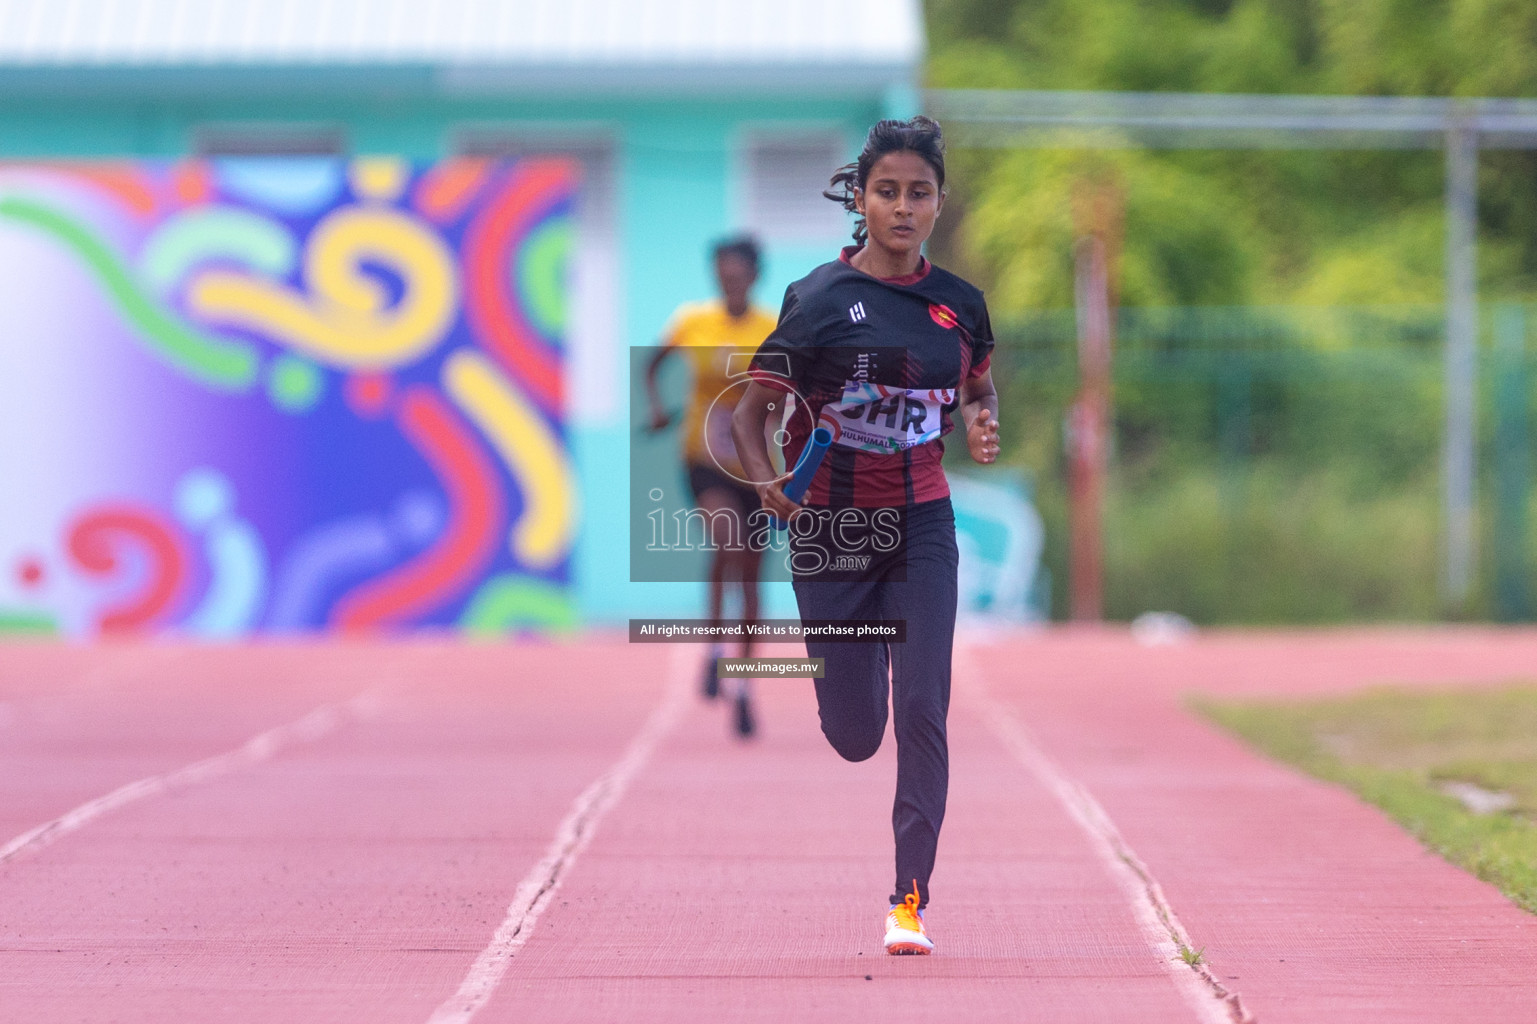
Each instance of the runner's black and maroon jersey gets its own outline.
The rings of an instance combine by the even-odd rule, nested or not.
[[[796,396],[796,410],[786,425],[785,464],[794,465],[816,425],[828,428],[835,438],[805,497],[807,505],[838,507],[891,507],[938,499],[950,494],[941,464],[943,435],[953,430],[949,415],[957,408],[962,380],[986,373],[994,343],[982,291],[924,259],[917,274],[895,279],[877,279],[853,267],[848,260],[859,248],[849,246],[837,260],[823,265],[788,287],[776,329],[759,348],[752,365],[752,379]]]

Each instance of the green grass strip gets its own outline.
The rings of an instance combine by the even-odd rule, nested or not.
[[[495,636],[521,628],[568,632],[575,629],[579,622],[577,613],[564,586],[504,573],[485,582],[474,596],[460,619],[460,626],[474,636]]]
[[[1195,710],[1272,757],[1348,789],[1385,812],[1431,850],[1495,886],[1520,907],[1537,914],[1537,759],[1531,755],[1537,732],[1528,731],[1537,719],[1537,690],[1525,687],[1487,691],[1422,691],[1379,689],[1343,698],[1303,701],[1241,701],[1195,698],[1189,702]],[[1477,814],[1437,786],[1448,781],[1468,782],[1514,795],[1517,803],[1507,812]]]
[[[21,611],[0,611],[0,634],[53,635],[58,632],[57,624],[53,618],[45,613]]]
[[[141,289],[116,255],[93,234],[71,218],[43,204],[15,197],[0,199],[0,215],[40,229],[70,247],[104,285],[111,298],[136,331],[174,365],[207,384],[222,390],[239,391],[250,387],[257,375],[257,355],[249,346],[214,339],[193,330],[158,307]]]

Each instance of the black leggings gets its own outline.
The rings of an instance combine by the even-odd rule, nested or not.
[[[883,739],[891,694],[898,763],[893,822],[896,850],[896,883],[892,903],[900,902],[916,881],[921,903],[925,905],[949,788],[946,725],[957,596],[957,551],[953,513],[948,497],[907,507],[901,529],[903,543],[887,555],[875,553],[867,569],[829,579],[795,574],[794,587],[802,619],[880,619],[905,621],[905,643],[836,643],[808,639],[808,656],[825,659],[825,677],[814,681],[822,729],[836,751],[850,762],[871,758]],[[829,544],[825,527],[809,537],[792,538],[792,551],[807,547],[813,540]]]

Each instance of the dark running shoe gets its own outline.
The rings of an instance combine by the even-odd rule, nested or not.
[[[748,690],[744,687],[736,694],[734,713],[734,726],[736,734],[743,739],[751,738],[755,734],[756,728],[755,719]]]

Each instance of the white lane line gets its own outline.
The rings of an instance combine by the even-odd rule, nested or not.
[[[1196,949],[1153,875],[1119,832],[1112,819],[1087,789],[1067,775],[1039,746],[1015,713],[992,696],[973,656],[958,641],[955,656],[957,677],[970,683],[963,691],[994,734],[1059,802],[1087,836],[1095,852],[1128,901],[1143,937],[1170,976],[1185,1003],[1193,1010],[1201,1024],[1258,1024],[1244,1007],[1238,994],[1224,987],[1204,962],[1187,966],[1180,952]]]
[[[159,795],[175,789],[204,782],[268,760],[284,748],[321,739],[352,718],[365,718],[377,713],[379,698],[375,693],[366,693],[342,703],[321,706],[298,720],[268,730],[252,738],[240,747],[169,772],[139,779],[79,806],[14,838],[0,848],[0,866],[42,848],[109,812],[143,799]]]
[[[670,681],[660,702],[619,760],[595,780],[574,801],[541,860],[520,880],[504,919],[489,944],[477,958],[456,993],[440,1005],[428,1020],[428,1024],[465,1024],[486,1005],[507,970],[514,955],[530,938],[538,919],[587,844],[591,841],[603,817],[617,802],[663,738],[674,727],[691,701],[693,688],[684,669],[688,647],[680,644],[676,648],[669,671]]]

